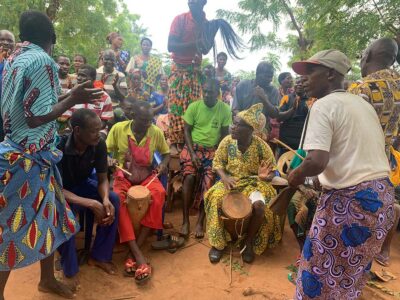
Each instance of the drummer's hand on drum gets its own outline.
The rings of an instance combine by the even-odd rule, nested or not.
[[[262,180],[267,181],[271,181],[275,174],[274,175],[273,166],[274,166],[272,161],[266,162],[268,161],[262,161],[258,171],[258,177]]]
[[[235,188],[236,186],[236,180],[234,178],[227,175],[223,177],[222,176],[221,180],[227,190],[230,190]]]
[[[111,225],[113,222],[115,218],[115,209],[109,199],[104,199],[103,202],[103,206],[105,210],[106,214],[106,217],[102,219],[101,225],[106,226]]]

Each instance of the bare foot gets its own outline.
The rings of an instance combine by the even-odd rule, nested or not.
[[[92,258],[89,258],[88,263],[88,265],[93,266],[95,266],[101,269],[110,275],[115,275],[117,271],[116,266],[111,262],[101,262],[96,260]]]
[[[188,222],[186,223],[185,223],[182,225],[180,235],[182,235],[184,237],[188,237],[190,233],[190,223]]]
[[[54,294],[67,299],[71,299],[75,298],[76,294],[65,284],[55,279],[54,280],[46,281],[41,281],[38,286],[38,290],[41,292]]]
[[[204,229],[202,223],[197,223],[195,230],[195,238],[200,239],[204,238]]]

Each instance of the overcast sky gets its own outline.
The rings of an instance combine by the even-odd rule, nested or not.
[[[153,42],[153,47],[160,52],[168,52],[167,47],[167,43],[170,26],[173,18],[177,15],[188,11],[187,0],[127,0],[126,2],[131,12],[141,15],[140,22],[145,27]],[[265,49],[260,51],[250,53],[249,51],[242,53],[243,60],[238,60],[228,59],[227,69],[233,72],[240,70],[250,71],[255,69],[257,65],[269,50]],[[221,9],[238,10],[237,6],[238,0],[209,0],[204,10],[208,19],[212,19],[216,18],[216,10]],[[281,71],[288,71],[287,63],[289,54],[280,52],[282,67]],[[217,51],[225,51],[221,38],[217,34]],[[281,28],[278,35],[286,35],[286,28]],[[248,41],[248,37],[243,37],[244,41]],[[212,54],[207,56],[212,60]],[[270,27],[267,23],[264,27]]]

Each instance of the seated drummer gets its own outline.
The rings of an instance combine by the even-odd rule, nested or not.
[[[70,121],[73,132],[66,136],[63,136],[58,146],[63,153],[63,158],[57,165],[63,181],[63,192],[74,213],[85,212],[86,230],[91,234],[94,222],[98,224],[95,239],[88,263],[99,267],[109,274],[115,274],[116,269],[112,261],[112,255],[116,237],[118,221],[119,201],[118,196],[114,193],[109,191],[109,183],[107,177],[107,150],[105,141],[99,137],[102,126],[102,122],[94,111],[87,109],[79,109],[73,113]],[[58,248],[61,255],[61,264],[66,277],[71,278],[78,274],[79,269],[74,236]],[[93,179],[91,175],[95,169],[97,179]]]
[[[180,155],[181,164],[184,178],[183,185],[183,223],[181,233],[184,236],[188,236],[190,231],[189,214],[189,205],[194,199],[193,208],[199,211],[199,215],[195,233],[196,238],[204,238],[204,210],[203,195],[214,183],[215,176],[212,170],[212,162],[217,147],[220,142],[229,132],[229,126],[232,121],[232,114],[229,106],[218,99],[220,87],[219,81],[215,79],[209,79],[203,87],[203,92],[204,100],[200,100],[190,104],[183,118],[185,122],[184,128],[185,140],[185,145]]]
[[[162,160],[157,169],[159,175],[166,173],[169,160],[169,148],[162,132],[159,128],[152,124],[153,116],[152,108],[148,102],[144,101],[136,101],[133,105],[132,115],[133,119],[115,124],[110,131],[106,141],[107,145],[108,151],[121,167],[128,169],[132,172],[143,178],[139,183],[138,177],[134,178],[126,175],[118,168],[114,175],[114,179],[113,190],[120,196],[120,212],[119,227],[120,243],[128,243],[129,249],[128,257],[125,263],[125,275],[135,277],[136,282],[140,283],[150,278],[151,274],[151,268],[146,262],[144,257],[140,249],[152,229],[162,229],[162,211],[165,199],[166,192],[158,178],[151,182],[147,187],[150,191],[151,195],[151,201],[147,213],[141,221],[141,230],[138,236],[137,241],[127,206],[126,199],[126,194],[131,186],[139,184],[145,186],[157,175],[150,172],[144,178],[143,176],[151,167],[155,150],[162,155]],[[126,158],[130,160],[130,165],[135,164],[133,170],[126,162]],[[130,152],[130,157],[125,156]]]
[[[255,104],[249,109],[239,113],[235,116],[231,134],[224,138],[217,149],[213,163],[213,169],[222,179],[217,183],[205,194],[204,201],[208,237],[212,248],[209,253],[209,258],[212,263],[219,262],[230,238],[229,234],[224,228],[224,222],[221,218],[221,207],[223,199],[231,190],[238,191],[249,197],[252,203],[253,209],[248,228],[245,234],[243,260],[248,263],[254,262],[255,254],[261,255],[267,247],[271,248],[277,245],[281,238],[281,228],[279,218],[266,205],[277,193],[269,182],[274,176],[272,169],[275,164],[274,156],[269,146],[262,140],[253,134],[259,127],[265,117],[262,113],[263,104]],[[260,168],[265,162],[267,169],[263,173],[268,174],[261,179],[257,176]]]

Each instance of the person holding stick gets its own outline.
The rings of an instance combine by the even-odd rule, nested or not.
[[[136,283],[142,283],[150,278],[151,274],[151,267],[147,264],[143,255],[140,249],[152,229],[158,230],[163,228],[162,217],[162,211],[166,194],[165,190],[158,178],[159,175],[166,173],[169,160],[169,148],[163,133],[159,128],[152,124],[153,116],[153,112],[149,103],[144,101],[138,101],[133,104],[133,120],[124,121],[114,125],[109,133],[106,143],[108,151],[119,165],[114,175],[114,180],[113,189],[118,195],[120,199],[120,209],[119,228],[120,242],[129,244],[129,253],[125,263],[125,275],[135,277]],[[142,185],[149,189],[151,197],[149,209],[140,223],[142,226],[139,233],[135,233],[129,213],[127,205],[127,192],[132,185]],[[152,166],[153,158],[156,151],[162,155],[162,161],[155,171]],[[137,240],[135,234],[139,234]]]

